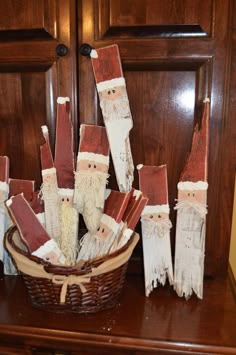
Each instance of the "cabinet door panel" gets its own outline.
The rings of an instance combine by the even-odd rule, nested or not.
[[[130,136],[134,165],[141,163],[149,165],[167,163],[168,172],[169,196],[173,226],[172,231],[172,246],[174,247],[176,213],[173,209],[177,195],[177,183],[191,145],[191,141],[195,124],[200,120],[203,99],[208,95],[211,103],[208,207],[205,270],[206,275],[215,276],[225,276],[227,272],[231,222],[232,206],[235,169],[228,170],[229,166],[236,165],[231,153],[226,156],[223,143],[227,137],[230,151],[234,151],[234,146],[232,133],[236,124],[227,115],[230,71],[229,66],[231,48],[229,40],[232,26],[232,1],[164,1],[129,1],[87,0],[82,2],[79,14],[82,20],[79,43],[89,43],[92,47],[97,48],[114,43],[118,43],[127,84],[127,88],[134,124]],[[79,60],[80,100],[80,121],[101,124],[102,121],[90,60],[81,56]],[[111,170],[110,186],[116,186],[113,170]],[[222,200],[227,201],[221,214]],[[196,25],[202,30],[193,30],[192,25]],[[137,171],[134,186],[138,187]],[[224,124],[230,119],[231,125]]]
[[[57,21],[56,16],[56,2],[48,0],[44,1],[40,0],[30,1],[32,0],[23,0],[19,1],[11,0],[4,0],[0,2],[0,38],[3,39],[7,37],[16,38],[20,38],[24,39],[26,38],[43,37],[47,38],[52,37],[56,37],[57,26],[56,25]]]
[[[75,26],[76,6],[75,1],[14,1],[2,0],[0,6],[0,39],[5,39],[0,42],[1,57],[0,62],[0,154],[10,156],[10,178],[35,179],[37,188],[41,185],[39,145],[43,143],[41,131],[41,126],[46,124],[49,128],[52,147],[54,143],[56,112],[56,96],[70,96],[73,123],[75,128],[75,136],[77,140],[76,79]],[[66,54],[62,57],[59,49],[65,50]],[[63,47],[58,49],[59,44]]]

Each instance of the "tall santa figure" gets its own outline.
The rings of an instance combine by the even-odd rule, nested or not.
[[[103,211],[104,206],[106,185],[108,180],[109,158],[109,145],[106,132],[105,127],[99,126],[82,124],[80,128],[80,141],[79,150],[77,158],[77,165],[75,177],[75,183],[74,204],[79,213],[81,213],[89,233],[94,234],[98,228]]]
[[[178,197],[176,206],[177,214],[176,239],[175,256],[174,288],[180,297],[184,296],[187,300],[194,291],[198,298],[203,299],[203,285],[205,242],[205,234],[207,207],[206,205],[208,184],[207,181],[207,166],[209,138],[209,99],[205,99],[201,125],[200,130],[197,124],[194,131],[191,151],[179,181],[178,186]]]
[[[167,178],[167,170],[166,165],[158,166],[148,166],[139,164],[137,167],[139,175],[139,185],[140,189],[149,199],[147,204],[142,213],[141,223],[142,225],[142,234],[143,254],[144,264],[145,286],[145,292],[146,296],[149,296],[150,292],[160,284],[165,285],[167,278],[172,286],[173,282],[173,272],[170,239],[170,229],[172,226],[169,216],[168,189]]]
[[[96,81],[96,84],[100,100],[100,104],[106,128],[111,151],[112,158],[119,190],[122,192],[128,192],[131,190],[133,181],[133,173],[134,169],[130,145],[129,133],[133,126],[125,80],[122,69],[118,46],[116,45],[112,45],[107,47],[97,49],[91,51],[90,55],[92,59],[92,64]]]
[[[75,166],[74,168],[73,135],[73,129],[70,114],[70,100],[66,97],[57,97],[57,116],[56,131],[55,154],[54,162],[57,174],[58,190],[60,205],[60,234],[59,245],[66,258],[67,264],[73,264],[77,258],[78,246],[78,224],[79,220],[77,210],[73,207],[74,185],[75,180],[74,175]]]
[[[40,148],[41,159],[42,177],[43,182],[41,188],[40,194],[42,199],[44,202],[45,219],[45,223],[46,229],[51,238],[52,238],[59,243],[60,237],[60,221],[59,217],[60,209],[58,192],[58,188],[56,170],[53,161],[49,139],[49,134],[47,126],[42,126],[41,128],[45,139],[45,143]]]
[[[40,222],[28,202],[24,197],[23,193],[12,197],[6,201],[6,205],[14,222],[17,227],[20,237],[25,245],[27,246],[29,252],[33,255],[43,259],[54,264],[65,264],[65,258],[63,254],[59,248],[55,240],[50,238],[50,237],[46,230]]]

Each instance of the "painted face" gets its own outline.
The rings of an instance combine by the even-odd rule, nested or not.
[[[95,172],[95,171],[102,172],[107,172],[107,165],[104,164],[99,162],[88,160],[79,160],[78,163],[78,167],[77,165],[78,171],[82,171]]]
[[[48,252],[44,257],[44,260],[47,261],[48,261],[53,264],[57,264],[58,262],[58,258],[55,252],[51,251],[52,252]]]
[[[167,213],[161,212],[160,213],[146,214],[144,216],[145,219],[148,220],[155,222],[157,222],[161,220],[169,219],[169,215]]]
[[[124,95],[126,95],[126,90],[124,86],[115,86],[112,88],[110,88],[101,92],[100,95],[100,99],[103,100],[108,100],[110,101],[115,100],[120,97]]]
[[[49,173],[51,174],[47,174],[43,175],[43,182],[46,183],[55,183],[57,181],[56,174],[54,173]]]
[[[97,236],[101,238],[105,238],[111,235],[113,232],[108,226],[101,222],[97,230],[96,235]]]
[[[73,196],[68,196],[68,195],[66,196],[60,196],[60,202],[64,204],[65,205],[72,206],[73,198]]]
[[[203,204],[207,203],[206,202],[206,190],[178,190],[178,199],[181,200],[186,200],[192,202],[197,202]]]

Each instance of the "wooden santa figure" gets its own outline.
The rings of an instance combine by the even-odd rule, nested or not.
[[[123,225],[120,233],[119,234],[118,238],[116,238],[112,246],[111,250],[114,251],[119,249],[125,245],[128,242],[135,230],[135,228],[147,203],[148,202],[148,198],[139,190],[133,188],[130,192],[130,196],[127,207],[122,218]]]
[[[46,230],[39,221],[36,215],[25,198],[22,193],[17,195],[12,197],[6,201],[6,205],[12,218],[14,222],[17,227],[19,234],[23,242],[27,247],[30,253],[45,260],[54,264],[65,264],[65,258],[54,239],[51,239],[49,235]]]
[[[191,151],[179,181],[178,186],[178,197],[176,206],[177,214],[176,239],[175,256],[174,288],[180,297],[184,296],[187,300],[191,296],[194,291],[198,298],[202,299],[203,295],[203,281],[204,265],[205,243],[205,234],[207,207],[206,205],[208,184],[207,181],[207,165],[209,137],[209,99],[205,99],[201,125],[200,130],[197,124],[194,131]]]
[[[43,201],[44,201],[45,221],[46,229],[51,238],[52,238],[59,243],[60,237],[60,218],[59,220],[60,207],[58,193],[58,187],[57,180],[56,169],[54,165],[50,146],[48,129],[46,125],[41,127],[45,139],[45,143],[40,148],[41,159],[42,177],[43,182],[41,188],[40,194]]]
[[[108,190],[108,195],[105,201],[104,212],[101,218],[100,223],[95,234],[88,233],[82,238],[80,243],[81,247],[79,254],[78,260],[86,260],[91,259],[102,256],[108,254],[113,244],[115,239],[118,235],[121,226],[122,220],[123,215],[128,203],[130,197],[128,193],[124,193],[117,191],[112,190]]]
[[[91,51],[92,64],[93,68],[98,92],[100,100],[100,104],[110,146],[112,158],[119,190],[123,192],[128,192],[131,190],[133,181],[133,173],[134,169],[130,145],[129,133],[133,126],[125,80],[122,69],[118,46],[116,45],[112,45],[107,47],[97,49]]]
[[[109,145],[105,127],[99,126],[82,124],[80,128],[80,139],[79,150],[77,158],[77,165],[75,177],[75,183],[74,204],[78,211],[82,215],[87,228],[90,233],[94,234],[98,228],[104,207],[106,185],[108,181],[109,157]]]
[[[27,201],[32,201],[35,183],[35,181],[33,180],[17,179],[10,178],[8,179],[9,183],[9,197],[11,197],[16,195],[22,192]],[[10,255],[6,249],[5,248],[3,257],[4,267],[4,273],[8,275],[16,275],[17,271]],[[11,226],[12,225],[12,221],[10,221]]]
[[[59,245],[66,258],[67,264],[72,264],[76,261],[78,249],[78,230],[79,220],[77,210],[73,207],[74,185],[74,169],[75,171],[74,163],[73,140],[73,129],[70,114],[70,100],[66,97],[57,97],[57,116],[56,131],[55,154],[54,162],[57,175],[58,190],[60,205],[59,212],[60,220],[60,232]]]
[[[173,272],[170,239],[170,229],[172,226],[169,216],[168,189],[167,180],[167,172],[166,165],[158,166],[147,166],[139,164],[137,167],[139,175],[139,188],[149,199],[147,204],[142,213],[141,223],[142,225],[142,234],[143,254],[144,264],[145,286],[145,292],[146,296],[149,296],[150,292],[160,284],[165,285],[167,278],[172,286],[173,282]]]

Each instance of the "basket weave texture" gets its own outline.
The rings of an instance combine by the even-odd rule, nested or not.
[[[21,241],[16,227],[11,227],[7,232],[5,236],[5,245],[16,264],[18,270],[22,275],[33,306],[49,311],[64,312],[91,313],[110,308],[116,305],[119,300],[122,291],[127,269],[129,259],[135,246],[139,239],[138,234],[134,233],[127,244],[119,250],[104,257],[92,260],[87,262],[82,265],[72,266],[65,266],[53,265],[43,260],[28,253],[24,245]]]

